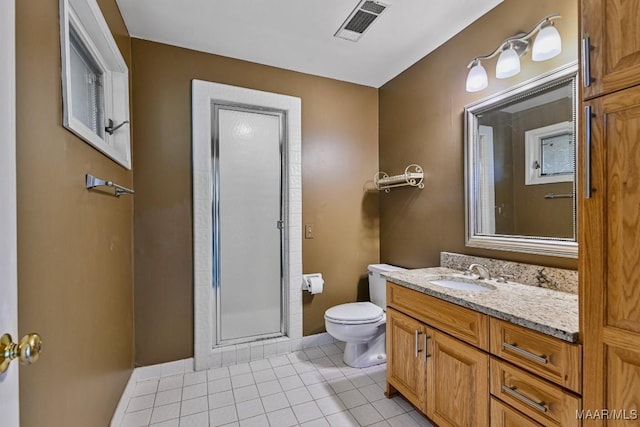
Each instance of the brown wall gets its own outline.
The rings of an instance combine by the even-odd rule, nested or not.
[[[304,298],[304,335],[324,331],[323,313],[329,306],[357,299],[359,285],[366,284],[366,264],[378,261],[378,193],[364,193],[364,184],[371,180],[378,167],[378,93],[375,89],[141,40],[133,39],[132,48],[134,73],[133,112],[136,119],[134,152],[136,200],[135,219],[135,295],[136,363],[146,365],[188,357],[193,355],[193,313],[191,165],[191,79],[198,79],[296,96],[302,98],[302,145],[303,223],[314,223],[315,239],[303,241],[303,272],[322,272],[325,279],[324,294]]]
[[[578,268],[575,260],[478,249],[465,247],[463,111],[465,105],[523,81],[577,59],[578,38],[577,19],[577,0],[524,2],[520,0],[506,0],[438,49],[379,89],[380,119],[380,169],[392,174],[400,173],[408,164],[417,163],[425,169],[425,188],[421,190],[407,188],[380,195],[380,231],[381,261],[408,267],[418,267],[439,264],[439,252],[443,250],[490,257],[569,268]],[[474,57],[490,52],[504,39],[516,33],[529,30],[546,15],[559,12],[564,18],[554,21],[563,38],[563,52],[557,57],[542,63],[532,63],[529,53],[522,59],[522,71],[518,76],[498,81],[494,76],[496,58],[483,63],[489,74],[489,88],[477,93],[465,92],[466,66]]]
[[[40,360],[32,366],[20,368],[21,427],[37,427],[104,426],[108,424],[130,374],[133,362],[132,239],[133,198],[128,197],[116,198],[88,192],[83,186],[86,172],[128,186],[132,184],[132,174],[103,155],[62,127],[62,108],[58,1],[16,1],[17,73],[17,166],[19,333],[40,332],[45,345]],[[100,5],[126,61],[130,64],[130,39],[114,0],[100,0]]]

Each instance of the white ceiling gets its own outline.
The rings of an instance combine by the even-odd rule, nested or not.
[[[504,0],[382,0],[391,5],[372,25],[357,43],[333,37],[333,35],[357,4],[359,0],[116,0],[132,37],[149,40],[268,65],[379,88]]]

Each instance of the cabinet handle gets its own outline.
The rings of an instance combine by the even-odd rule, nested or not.
[[[546,413],[548,408],[544,405],[544,402],[537,402],[522,394],[517,391],[516,387],[509,387],[505,385],[502,385],[502,391],[523,402],[531,406],[537,410],[541,412]]]
[[[586,106],[584,114],[585,126],[585,133],[584,156],[584,195],[585,199],[591,199],[591,170],[590,172],[591,164],[591,144],[592,134],[591,130],[592,108],[591,106]]]
[[[419,349],[419,334],[420,336],[419,330],[415,330],[415,341],[414,345],[415,349],[415,357],[417,358],[419,355],[420,350]]]
[[[426,363],[427,358],[431,355],[427,354],[427,340],[432,337],[429,336],[425,333],[423,337],[424,351],[423,359]]]
[[[502,344],[503,349],[510,350],[519,354],[527,358],[540,363],[544,364],[548,364],[548,359],[544,356],[540,356],[523,349],[519,347],[515,344],[511,344],[504,342]]]
[[[585,36],[582,40],[582,61],[583,83],[583,87],[591,87],[590,61],[590,38]]]

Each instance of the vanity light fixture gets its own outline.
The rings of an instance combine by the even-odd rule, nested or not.
[[[553,14],[546,17],[527,33],[519,33],[503,41],[492,53],[474,58],[467,67],[469,71],[466,83],[466,92],[475,92],[485,89],[488,85],[488,79],[486,71],[480,62],[492,58],[500,54],[496,66],[496,77],[501,79],[512,77],[520,72],[520,57],[529,51],[530,39],[537,34],[532,47],[532,61],[543,61],[557,56],[562,50],[560,34],[553,24],[553,20],[562,17],[558,14]]]

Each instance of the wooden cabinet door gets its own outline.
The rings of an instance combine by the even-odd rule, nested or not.
[[[640,16],[640,2],[633,0],[582,0],[581,5],[582,18],[581,23],[581,33],[584,43],[588,37],[590,48],[586,55],[584,45],[582,51],[583,85],[586,71],[591,75],[590,86],[584,87],[583,95],[585,99],[627,88],[640,83],[640,27],[638,23]]]
[[[592,193],[590,198],[582,197],[580,207],[580,266],[584,360],[583,409],[588,412],[604,409],[622,411],[623,415],[637,417],[640,398],[640,296],[640,85],[590,101],[584,105],[591,108],[591,139],[582,138],[583,150],[591,144],[590,174]],[[631,425],[629,420],[609,420],[606,426]],[[600,419],[588,425],[603,425]]]
[[[452,426],[483,427],[489,425],[489,356],[473,347],[436,330],[427,327],[428,344],[427,379],[427,416],[441,427]]]
[[[426,389],[425,380],[425,347],[426,339],[425,332],[427,328],[420,322],[388,307],[387,312],[386,340],[387,354],[387,383],[398,391],[419,409],[425,412],[425,393]]]

